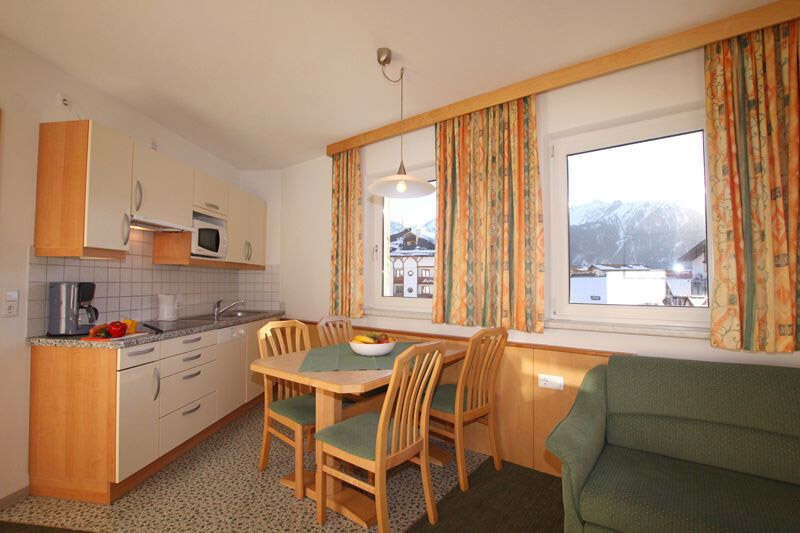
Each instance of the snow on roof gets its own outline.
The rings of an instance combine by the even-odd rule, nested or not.
[[[673,296],[687,297],[691,296],[691,279],[679,278],[667,278],[666,282],[668,286],[670,294]]]

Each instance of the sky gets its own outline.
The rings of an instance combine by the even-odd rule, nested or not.
[[[587,152],[568,156],[569,196],[569,206],[573,207],[596,201],[667,201],[702,212],[705,212],[705,183],[703,135],[700,131],[665,138]]]
[[[435,220],[437,207],[436,202],[436,196],[435,192],[423,197],[403,199],[393,198],[385,198],[385,211],[388,215],[390,222],[396,222],[402,224],[407,227],[414,227],[421,226],[431,220]]]

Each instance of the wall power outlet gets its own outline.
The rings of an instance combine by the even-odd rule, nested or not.
[[[544,374],[538,374],[538,384],[540,388],[544,388],[558,390],[564,390],[564,380],[563,376],[552,375]]]
[[[0,308],[0,316],[5,317],[14,317],[18,315],[19,309],[19,290],[15,289],[2,289],[0,292],[0,296],[2,296],[2,305]]]

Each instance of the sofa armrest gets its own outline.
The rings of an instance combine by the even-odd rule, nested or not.
[[[605,444],[606,416],[606,365],[601,365],[590,370],[584,378],[575,401],[568,415],[555,427],[546,440],[546,448],[562,461],[562,482],[565,511],[565,531],[581,531],[583,522],[580,516],[578,504],[580,493]]]

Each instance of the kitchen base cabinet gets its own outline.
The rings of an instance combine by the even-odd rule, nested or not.
[[[246,402],[246,388],[242,378],[242,370],[246,365],[246,343],[245,338],[246,328],[241,327],[232,329],[227,340],[219,339],[222,341],[214,347],[217,367],[218,384],[217,388],[218,394],[218,419],[223,417]]]
[[[158,458],[159,454],[159,399],[161,391],[159,361],[150,363],[117,372],[117,425],[116,469],[115,482],[121,481]]]
[[[107,504],[125,494],[209,436],[259,403],[257,397],[262,390],[261,381],[249,373],[249,362],[259,357],[256,332],[266,321],[255,322],[118,349],[41,345],[31,346],[29,460],[30,494]]]
[[[215,421],[217,412],[216,393],[212,393],[185,405],[160,419],[159,424],[160,455],[166,454],[174,448],[195,435]]]

